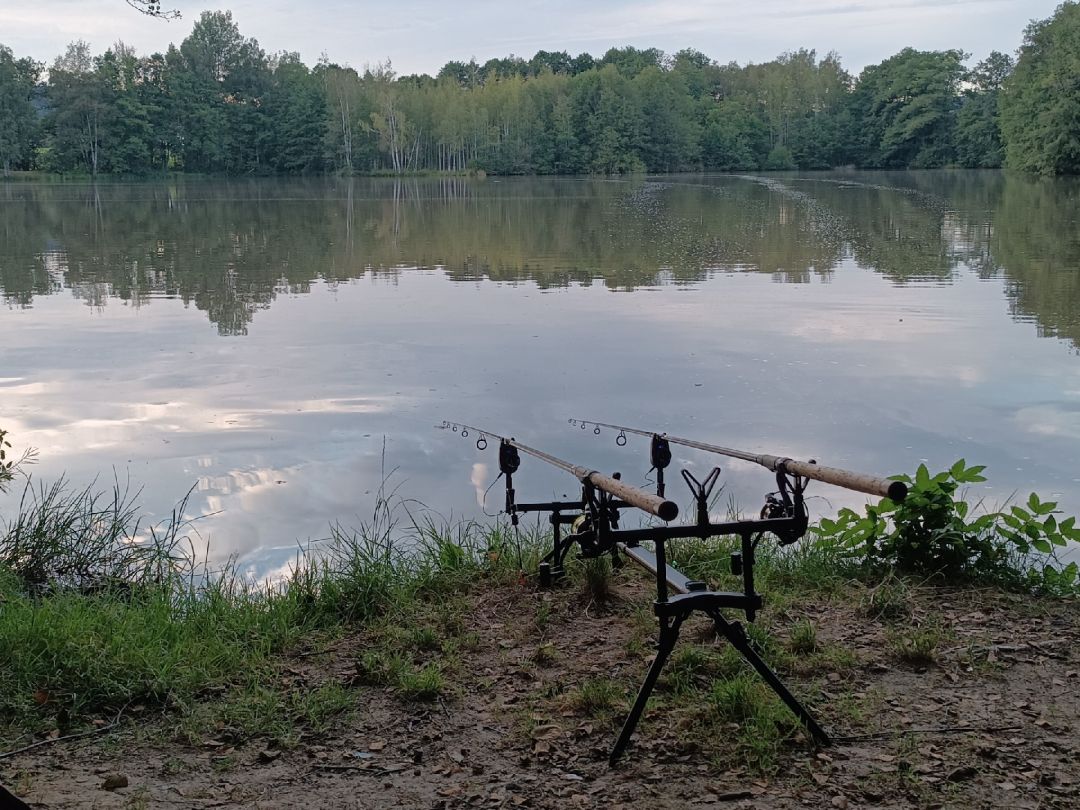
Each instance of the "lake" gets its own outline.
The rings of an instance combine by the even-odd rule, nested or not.
[[[959,458],[988,466],[989,481],[969,493],[994,506],[1034,490],[1080,513],[1080,182],[958,171],[640,177],[627,179],[459,179],[170,180],[144,183],[0,183],[0,423],[16,446],[40,450],[32,475],[43,482],[64,474],[75,484],[129,480],[150,520],[162,519],[193,485],[187,511],[212,562],[234,557],[253,576],[280,573],[301,545],[327,536],[332,521],[352,526],[369,517],[382,482],[413,510],[427,508],[451,519],[484,517],[484,493],[497,474],[494,442],[487,451],[435,425],[451,418],[510,435],[578,464],[646,483],[647,443],[571,427],[569,418],[617,422],[758,452],[786,455],[877,474],[944,468]],[[719,462],[728,493],[746,511],[756,511],[774,483],[761,467],[676,449],[676,464],[703,474]],[[576,493],[572,477],[526,457],[515,481],[521,500]],[[815,513],[864,502],[862,496],[814,483]],[[487,497],[486,512],[496,512],[502,501],[501,481]],[[0,498],[0,516],[13,514],[18,492]],[[681,481],[670,489],[685,504]]]

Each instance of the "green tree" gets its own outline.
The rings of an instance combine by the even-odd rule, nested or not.
[[[184,168],[195,171],[248,172],[261,170],[265,163],[273,163],[259,151],[266,118],[259,111],[263,94],[270,84],[270,71],[265,55],[256,41],[242,37],[230,11],[222,12],[204,12],[178,50],[171,48],[165,59],[171,68],[172,119],[176,127]]]
[[[726,100],[712,107],[707,114],[701,138],[701,152],[705,169],[720,171],[733,171],[752,170],[760,167],[768,148],[768,134],[763,123],[739,100]]]
[[[589,172],[611,174],[640,171],[646,168],[635,148],[639,135],[640,110],[631,92],[632,84],[612,63],[600,69],[588,71],[575,77],[572,88],[573,129],[581,154],[580,165]]]
[[[12,169],[25,165],[29,158],[38,132],[38,121],[31,99],[43,66],[27,58],[16,60],[11,50],[0,44],[0,168],[6,176]]]
[[[259,118],[265,121],[265,127],[257,138],[257,148],[262,158],[271,169],[282,173],[308,173],[322,169],[323,145],[326,135],[326,121],[327,115],[324,83],[301,62],[298,54],[282,54],[273,74],[272,84],[258,109]]]
[[[115,173],[145,173],[153,168],[154,147],[153,112],[139,88],[142,78],[139,61],[132,50],[120,42],[96,61],[95,72],[106,100],[107,108],[104,113],[108,124],[104,131],[101,149],[103,170]]]
[[[81,170],[96,174],[103,169],[103,144],[107,138],[107,129],[114,114],[110,89],[104,71],[96,70],[86,42],[81,40],[69,44],[64,55],[55,60],[50,70],[49,97],[52,109],[48,119],[52,132],[51,167],[61,170]]]
[[[474,88],[483,83],[483,70],[474,58],[468,62],[450,61],[441,68],[436,78],[440,80],[446,79],[451,80],[466,88]]]
[[[640,49],[630,46],[622,48],[610,48],[599,61],[598,66],[614,65],[623,76],[632,79],[649,67],[660,68],[666,68],[668,60],[663,51],[655,48]]]
[[[771,149],[765,160],[763,167],[767,171],[790,170],[797,168],[794,156],[790,149],[784,145],[778,144]]]
[[[964,93],[962,104],[957,115],[955,141],[957,162],[962,166],[970,168],[994,168],[1002,166],[1004,156],[999,117],[999,99],[1002,86],[1013,68],[1013,60],[1008,55],[994,51],[968,74],[967,79],[969,86]]]
[[[654,66],[650,66],[637,75],[633,82],[640,119],[637,141],[638,154],[649,171],[681,171],[697,167],[700,156],[700,126],[696,118],[694,105],[681,73],[665,72]]]
[[[330,166],[348,174],[369,170],[374,163],[377,153],[377,143],[371,123],[371,116],[375,109],[371,96],[366,92],[360,77],[354,69],[335,65],[319,65],[314,73],[323,80],[327,126],[325,141],[327,156]]]
[[[1004,84],[1000,100],[1001,124],[1007,163],[1010,167],[1041,174],[1080,174],[1080,83],[1076,80],[1080,73],[1080,3],[1064,2],[1050,19],[1032,23],[1027,27],[1014,71]]]
[[[858,162],[866,166],[890,168],[926,168],[946,165],[954,159],[953,143],[959,84],[965,73],[963,66],[965,54],[956,50],[929,52],[908,48],[879,64],[867,67],[859,77],[853,96],[853,137],[857,138],[856,151]]]
[[[573,60],[567,51],[550,52],[540,49],[528,63],[528,71],[531,76],[539,76],[546,70],[556,74],[569,74],[572,70]]]
[[[570,69],[571,74],[574,75],[590,70],[597,66],[597,60],[587,52],[583,52],[572,59]]]

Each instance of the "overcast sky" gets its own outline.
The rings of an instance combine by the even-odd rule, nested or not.
[[[1059,0],[603,0],[231,0],[223,3],[164,0],[163,7],[181,10],[183,19],[167,22],[142,16],[120,0],[0,0],[0,41],[19,55],[50,63],[72,39],[85,38],[97,54],[120,38],[141,52],[164,51],[170,41],[180,44],[203,9],[231,9],[243,35],[256,37],[266,51],[295,50],[311,65],[325,52],[332,61],[357,66],[390,59],[398,73],[435,72],[448,60],[515,55],[529,57],[539,49],[601,54],[611,46],[658,47],[670,53],[685,47],[697,48],[718,61],[761,62],[798,47],[837,51],[850,72],[880,61],[906,46],[927,49],[960,48],[979,60],[992,50],[1015,52],[1027,22],[1051,16]]]

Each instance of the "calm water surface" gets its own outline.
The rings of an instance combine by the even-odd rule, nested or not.
[[[282,569],[300,544],[327,536],[329,523],[355,524],[370,514],[381,479],[448,517],[482,517],[483,493],[496,475],[494,453],[432,426],[447,418],[480,423],[579,463],[645,482],[646,445],[570,428],[569,417],[629,423],[733,446],[883,474],[950,465],[957,457],[988,465],[989,483],[975,492],[997,506],[1017,490],[1055,496],[1071,514],[1080,511],[1080,184],[974,172],[665,177],[615,181],[573,179],[232,181],[129,184],[0,184],[0,421],[18,445],[39,448],[38,479],[131,478],[148,515],[160,517],[194,484],[189,509],[212,561],[236,556],[258,576]],[[702,473],[720,460],[729,490],[746,509],[755,509],[772,484],[765,470],[688,451],[675,460]],[[527,498],[573,493],[573,479],[526,459],[517,488]],[[815,484],[817,512],[861,501],[845,491]],[[16,500],[0,497],[0,515],[11,515]],[[492,512],[502,500],[497,488],[487,502]]]

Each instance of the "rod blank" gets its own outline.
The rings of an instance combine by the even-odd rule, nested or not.
[[[611,477],[581,466],[575,465],[511,439],[501,439],[521,451],[545,461],[570,473],[583,483],[588,483],[605,492],[618,498],[626,503],[667,521],[674,520],[678,515],[678,505],[674,502],[655,495]]]
[[[679,509],[676,503],[585,467],[576,465],[507,437],[469,425],[445,421],[439,428],[450,428],[473,431],[481,437],[490,437],[555,466],[573,475],[583,483],[587,483],[619,499],[627,504],[643,510],[667,522],[677,519]]]
[[[756,463],[772,471],[792,474],[880,497],[887,497],[896,502],[902,502],[907,496],[907,486],[902,482],[808,462],[799,461],[780,456],[752,453],[658,433],[617,425],[589,421],[585,423],[648,437],[658,436],[669,442]]]

